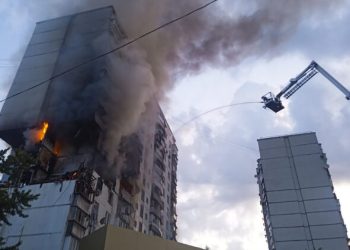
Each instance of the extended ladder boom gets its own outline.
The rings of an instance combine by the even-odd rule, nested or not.
[[[350,100],[350,91],[339,82],[324,69],[319,65],[315,62],[315,68],[326,78],[332,83],[342,92],[343,92],[347,100]]]
[[[343,92],[347,100],[350,100],[350,91],[339,82],[324,69],[313,60],[308,67],[297,76],[294,78],[290,79],[289,84],[284,88],[275,96],[271,92],[263,96],[262,98],[264,102],[264,108],[268,108],[276,112],[280,111],[284,108],[280,99],[282,95],[287,99],[290,97],[299,89],[306,83],[315,75],[319,72],[333,84],[342,92]]]

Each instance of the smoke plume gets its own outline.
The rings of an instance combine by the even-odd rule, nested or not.
[[[105,150],[116,148],[122,136],[132,133],[148,102],[155,99],[160,100],[164,99],[165,92],[171,88],[175,80],[189,74],[195,74],[199,72],[205,67],[229,68],[250,57],[256,57],[273,54],[276,47],[290,36],[297,27],[299,23],[307,15],[311,17],[320,15],[343,2],[341,1],[321,1],[311,0],[307,1],[295,0],[280,1],[276,0],[265,0],[261,1],[249,1],[252,8],[246,13],[238,13],[234,15],[225,9],[230,4],[218,2],[199,12],[159,31],[123,50],[118,55],[111,57],[111,63],[115,70],[111,76],[112,80],[109,87],[109,96],[104,103],[107,115],[107,134],[104,146]],[[203,4],[203,1],[189,1],[154,0],[150,1],[105,2],[105,4],[114,4],[121,23],[129,38],[132,38]],[[91,1],[91,7],[98,7]]]
[[[147,104],[154,100],[164,100],[166,91],[171,89],[176,80],[186,75],[199,73],[204,67],[230,68],[250,57],[270,56],[277,52],[275,48],[290,36],[298,26],[300,20],[314,21],[344,2],[344,0],[327,1],[323,0],[256,0],[244,1],[218,1],[207,8],[144,38],[108,57],[109,66],[114,69],[109,71],[108,77],[112,81],[101,81],[104,88],[104,98],[97,104],[90,98],[101,85],[92,85],[81,92],[86,94],[74,99],[74,103],[68,100],[67,89],[59,89],[59,84],[53,85],[67,100],[60,99],[61,107],[70,111],[69,116],[76,117],[87,110],[86,103],[92,108],[102,104],[104,110],[104,119],[106,135],[102,147],[109,155],[110,160],[113,161],[121,138],[135,131],[141,115],[145,112]],[[176,1],[170,0],[124,1],[114,0],[82,0],[73,2],[63,1],[52,3],[44,1],[40,4],[36,2],[13,7],[17,12],[19,7],[26,8],[27,17],[31,13],[37,13],[37,21],[65,15],[109,5],[114,5],[120,22],[129,40],[206,3],[205,1],[185,0]],[[39,12],[39,4],[45,13]],[[85,107],[82,111],[77,107]]]

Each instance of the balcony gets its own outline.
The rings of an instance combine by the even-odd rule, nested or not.
[[[149,229],[156,235],[161,237],[162,235],[162,227],[163,223],[161,218],[160,217],[153,214],[151,214],[149,218]]]
[[[116,217],[120,220],[119,221],[118,223],[120,227],[128,228],[132,228],[132,220],[135,211],[131,202],[132,202],[132,200],[131,195],[124,190],[122,190],[119,199],[118,204]]]
[[[152,233],[155,236],[162,237],[163,234],[161,230],[160,226],[156,225],[157,224],[150,223],[149,229]]]
[[[150,208],[150,213],[157,217],[157,218],[162,219],[162,211],[160,207],[152,206]]]
[[[155,165],[163,171],[165,171],[165,167],[164,163],[160,160],[156,158],[154,164],[155,162]]]
[[[172,189],[171,192],[171,196],[172,200],[175,200],[176,202],[177,198],[177,193],[176,189]]]
[[[95,188],[95,182],[96,178],[93,175],[93,170],[82,167],[81,167],[79,171],[78,172],[74,172],[73,175],[76,174],[77,178],[75,189],[75,194],[79,195],[86,199],[88,202],[92,203],[94,198]]]
[[[165,145],[166,132],[162,125],[158,123],[156,127],[156,130],[154,138],[155,149],[159,148]]]
[[[151,200],[155,201],[160,207],[162,209],[164,208],[163,193],[161,189],[156,185],[153,185],[152,188]]]
[[[172,154],[171,158],[172,162],[173,167],[174,166],[177,166],[178,161],[178,157],[177,154]]]
[[[152,194],[151,199],[155,201],[160,207],[162,210],[164,207],[164,202],[160,196],[156,194]]]
[[[166,132],[165,129],[162,124],[158,123],[156,125],[156,133],[157,133],[161,134],[164,138],[166,136]]]
[[[156,170],[153,175],[153,180],[155,184],[156,182],[159,186],[163,186],[165,182],[165,178],[163,173],[159,170],[156,167],[155,171]]]
[[[68,218],[68,224],[66,234],[74,237],[78,239],[80,239],[85,236],[85,232],[88,226],[89,219],[89,215],[77,206],[73,206],[70,210]]]
[[[172,181],[175,185],[177,181],[177,176],[175,171],[172,171],[172,175],[171,173],[172,179]]]

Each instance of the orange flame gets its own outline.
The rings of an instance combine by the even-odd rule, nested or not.
[[[41,129],[39,130],[37,136],[38,134],[38,140],[41,141],[45,138],[45,135],[47,131],[49,126],[48,122],[44,122]]]
[[[60,153],[61,149],[61,144],[60,143],[56,141],[54,145],[53,151],[56,155],[57,157]]]

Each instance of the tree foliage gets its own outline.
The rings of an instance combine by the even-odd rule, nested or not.
[[[17,215],[21,217],[27,217],[27,215],[23,213],[23,209],[30,207],[30,202],[38,198],[39,195],[35,194],[32,194],[30,190],[25,191],[20,189],[21,180],[22,176],[29,168],[35,164],[35,159],[29,154],[26,151],[18,149],[13,151],[11,155],[7,155],[9,148],[4,150],[0,150],[0,173],[4,174],[8,178],[5,182],[1,184],[0,189],[0,226],[3,224],[12,225],[8,219],[9,216]],[[20,242],[15,245],[10,247],[2,248],[0,249],[15,249],[19,246]],[[4,240],[0,236],[0,247],[4,245]]]

